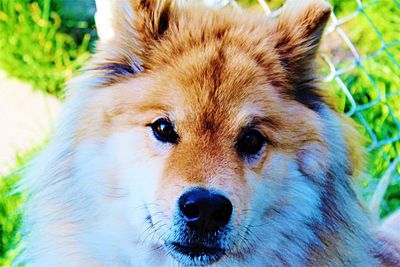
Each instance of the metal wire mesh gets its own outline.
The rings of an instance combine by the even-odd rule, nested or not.
[[[368,171],[369,176],[364,185],[364,195],[371,199],[370,207],[375,216],[379,216],[379,207],[382,202],[383,215],[394,209],[390,205],[400,205],[400,166],[399,162],[400,140],[400,8],[400,1],[376,0],[365,1],[357,0],[349,0],[345,1],[331,0],[334,9],[321,46],[322,54],[321,74],[329,89],[333,90],[338,94],[339,102],[339,109],[352,118],[360,125],[360,130],[366,138],[366,145],[369,152]],[[205,0],[207,4],[211,4],[217,7],[229,5],[239,8],[246,6],[263,9],[267,15],[271,13],[270,5],[276,8],[271,15],[279,15],[280,11],[279,6],[284,2],[277,0]],[[394,198],[398,203],[389,203],[390,198]],[[382,201],[386,191],[386,201]]]

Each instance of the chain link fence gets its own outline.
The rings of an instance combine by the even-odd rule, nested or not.
[[[367,200],[374,218],[378,220],[380,216],[385,216],[400,206],[400,63],[400,2],[396,0],[372,0],[368,1],[354,0],[341,1],[337,0],[331,0],[333,11],[330,22],[327,26],[321,48],[320,62],[321,76],[326,83],[326,87],[338,95],[338,108],[348,116],[354,119],[359,125],[359,129],[365,137],[365,141],[368,152],[368,170],[367,177],[362,184],[364,196]],[[263,9],[266,15],[279,16],[280,10],[283,0],[204,0],[206,4],[221,8],[227,5],[231,5],[236,8]]]

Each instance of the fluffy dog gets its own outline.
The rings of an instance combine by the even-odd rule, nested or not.
[[[33,165],[24,183],[30,192],[25,221],[25,252],[20,258],[31,266],[266,266],[400,266],[395,243],[376,231],[352,188],[352,179],[361,172],[361,155],[353,129],[346,119],[335,111],[334,105],[320,88],[314,72],[314,61],[320,39],[331,12],[330,6],[321,0],[287,1],[278,18],[229,9],[215,10],[192,4],[180,6],[168,0],[119,0],[115,13],[115,36],[107,41],[100,41],[97,51],[83,74],[69,85],[72,90],[54,139]]]

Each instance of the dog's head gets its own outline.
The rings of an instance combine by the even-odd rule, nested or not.
[[[327,132],[323,114],[329,105],[318,88],[313,70],[315,54],[325,25],[330,15],[330,7],[323,1],[287,1],[278,17],[268,17],[231,9],[213,10],[193,5],[180,7],[170,1],[120,1],[115,14],[115,34],[112,39],[101,43],[92,63],[92,73],[100,85],[89,92],[89,99],[80,119],[76,136],[79,170],[88,182],[92,198],[98,205],[96,224],[108,234],[101,233],[110,246],[121,246],[128,255],[132,246],[148,246],[159,252],[165,252],[184,265],[207,265],[226,259],[244,260],[248,255],[278,251],[288,241],[298,244],[290,253],[298,253],[301,241],[312,237],[309,228],[310,218],[316,218],[321,200],[320,177],[325,177],[329,166],[329,134],[333,139],[336,134]]]

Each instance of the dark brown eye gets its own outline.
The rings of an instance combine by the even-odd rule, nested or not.
[[[257,154],[263,147],[267,140],[261,132],[255,129],[247,129],[240,135],[236,145],[236,148],[239,154],[243,156],[249,156]]]
[[[168,120],[164,118],[159,118],[161,119],[158,119],[150,125],[152,129],[154,136],[160,141],[165,143],[169,143],[176,144],[178,141],[178,135],[175,130],[173,124]]]

